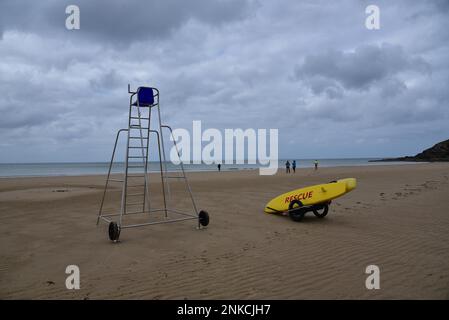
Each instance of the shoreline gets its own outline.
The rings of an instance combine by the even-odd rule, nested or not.
[[[415,162],[403,161],[405,162],[397,161],[368,161],[372,164],[339,165],[333,166],[320,166],[319,169],[330,168],[342,168],[363,167],[386,166],[394,166],[413,165],[433,163],[441,163],[439,162],[429,162],[419,161]],[[103,173],[97,173],[65,174],[43,175],[24,175],[4,176],[0,176],[0,180],[2,179],[15,178],[30,178],[63,177],[72,177],[95,176],[106,176],[107,172]],[[232,172],[251,171],[258,170],[262,167],[246,168],[222,168],[221,172]],[[185,170],[186,174],[193,173],[219,172],[215,167],[214,169],[194,170]],[[312,170],[315,168],[312,166],[308,167],[297,167],[296,170]],[[180,173],[182,170],[167,170],[168,173]],[[123,174],[122,172],[111,172],[111,176]],[[160,171],[156,171],[148,171],[148,174],[159,174]],[[279,167],[277,174],[285,170],[285,167]]]

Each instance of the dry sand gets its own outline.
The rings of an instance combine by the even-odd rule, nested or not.
[[[123,230],[120,243],[114,244],[107,239],[107,224],[95,225],[105,176],[28,178],[0,178],[0,299],[30,298],[35,299],[61,298],[66,299],[130,298],[135,299],[216,299],[228,298],[243,299],[361,298],[449,299],[449,164],[415,164],[417,165],[321,168],[317,173],[310,169],[301,169],[289,176],[280,171],[276,176],[259,176],[257,171],[236,172],[190,173],[189,177],[199,207],[209,211],[212,223],[206,228],[198,231],[194,221]],[[291,189],[345,177],[355,177],[359,180],[357,189],[333,202],[328,216],[323,220],[310,215],[298,224],[288,218],[263,213],[264,204],[274,196]],[[71,264],[79,265],[81,273],[81,290],[67,290],[65,286],[65,267]],[[365,267],[370,264],[378,265],[381,271],[379,290],[366,290],[365,285]],[[179,208],[191,208],[180,184],[172,187]],[[109,198],[107,209],[118,207],[120,191],[117,185]],[[160,195],[153,203],[161,202]],[[151,190],[159,185],[154,182]]]

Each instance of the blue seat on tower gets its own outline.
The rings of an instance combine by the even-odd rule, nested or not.
[[[148,87],[139,87],[137,91],[137,100],[132,104],[135,106],[139,105],[141,107],[149,107],[153,105],[154,103],[154,98],[153,89]]]

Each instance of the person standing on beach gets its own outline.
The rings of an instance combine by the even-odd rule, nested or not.
[[[290,173],[290,163],[287,159],[286,165],[285,163],[286,169],[286,173]]]
[[[294,160],[293,159],[292,164],[293,173],[295,173],[296,167],[296,160]]]
[[[318,160],[315,160],[314,163],[315,170],[319,169],[318,168]]]
[[[218,164],[217,168],[218,166],[218,171],[221,171],[221,164]]]

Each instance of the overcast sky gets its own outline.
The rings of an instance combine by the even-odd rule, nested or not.
[[[161,90],[161,106],[164,120],[174,127],[191,128],[193,120],[202,120],[203,127],[223,128],[279,128],[280,158],[325,158],[398,156],[415,154],[449,136],[449,1],[392,1],[316,1],[243,0],[77,1],[36,1],[0,0],[0,162],[83,161],[108,161],[116,130],[127,125],[128,99],[127,84],[155,86]],[[67,30],[65,7],[70,4],[78,5],[81,12],[80,30]],[[380,30],[367,30],[365,9],[370,3],[380,7]]]

